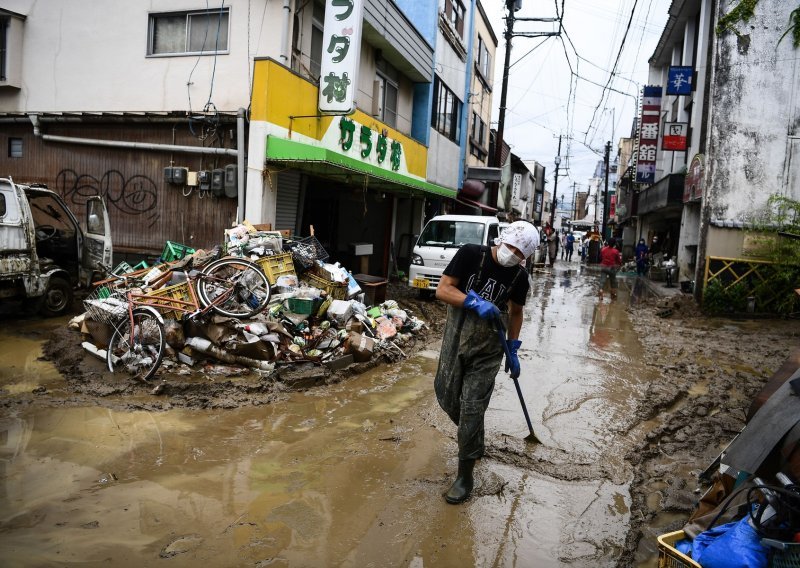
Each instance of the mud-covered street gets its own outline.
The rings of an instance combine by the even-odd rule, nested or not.
[[[438,358],[442,311],[431,302],[398,297],[430,324],[428,333],[407,350],[409,357],[322,377],[308,371],[271,380],[252,376],[157,376],[152,385],[129,385],[79,348],[80,333],[64,331],[66,320],[4,319],[0,336],[1,434],[0,555],[8,566],[114,565],[243,566],[653,566],[657,555],[655,537],[686,520],[698,496],[697,476],[743,426],[746,408],[769,376],[796,346],[800,326],[793,320],[736,321],[701,317],[689,298],[658,299],[634,278],[622,279],[619,299],[599,301],[595,293],[596,271],[560,261],[554,271],[535,272],[521,339],[522,389],[540,444],[526,444],[527,428],[512,381],[501,371],[487,417],[487,454],[476,467],[477,488],[466,505],[448,506],[442,498],[456,468],[455,430],[436,403],[431,382]]]

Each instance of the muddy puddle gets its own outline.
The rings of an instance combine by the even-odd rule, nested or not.
[[[528,431],[513,382],[501,370],[486,418],[487,453],[477,466],[474,497],[462,506],[448,506],[441,497],[457,468],[455,430],[436,403],[431,383],[439,355],[435,334],[407,360],[379,366],[336,383],[271,396],[250,393],[239,406],[210,409],[177,405],[180,390],[161,397],[136,392],[136,406],[118,388],[93,398],[62,379],[50,362],[40,360],[42,341],[58,322],[13,322],[0,330],[0,384],[4,401],[0,433],[0,558],[14,566],[108,565],[235,566],[437,566],[652,566],[656,556],[655,536],[686,518],[694,494],[693,478],[737,424],[723,416],[726,405],[751,399],[755,388],[741,389],[744,375],[768,376],[771,359],[779,366],[785,346],[754,323],[689,326],[647,317],[631,308],[648,299],[636,280],[622,281],[619,300],[597,301],[596,273],[573,265],[535,275],[522,334],[520,385],[540,444],[525,444]],[[727,344],[739,337],[752,343],[750,333],[762,339],[759,358],[740,359],[741,346]],[[99,374],[102,364],[85,366]]]
[[[168,558],[170,565],[339,566],[614,566],[625,544],[630,516],[631,471],[624,460],[637,420],[630,410],[653,374],[641,364],[642,349],[628,321],[625,299],[597,303],[593,276],[574,269],[536,278],[523,333],[521,386],[540,444],[525,444],[528,431],[512,381],[501,370],[486,422],[488,455],[477,465],[474,497],[463,507],[448,506],[442,498],[456,468],[455,430],[435,403],[431,385],[439,351],[422,351],[396,365],[382,366],[337,384],[286,394],[272,403],[225,410],[126,411],[109,396],[100,405],[48,408],[27,405],[10,411],[0,422],[2,480],[0,555],[19,566],[61,565],[73,562],[137,567]],[[38,338],[10,335],[20,362],[3,363],[2,380],[9,394],[45,386],[51,395],[62,386],[52,366],[39,360]]]

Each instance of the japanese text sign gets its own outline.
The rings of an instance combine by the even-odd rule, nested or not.
[[[666,91],[666,95],[690,95],[692,90],[693,68],[689,66],[670,66],[668,70],[668,79]]]
[[[357,85],[357,72],[360,60],[363,0],[326,0],[318,107],[321,114],[350,114],[355,108],[354,95]]]
[[[386,131],[378,132],[364,125],[359,125],[351,119],[341,117],[339,121],[340,138],[339,143],[343,152],[349,152],[353,148],[354,142],[357,138],[357,148],[360,148],[359,153],[362,159],[372,162],[384,167],[388,152],[388,164],[393,171],[398,171],[401,165],[402,145],[399,141],[389,139]]]
[[[655,176],[661,106],[661,100],[662,86],[644,86],[639,124],[639,132],[636,151],[636,183],[644,183],[651,184],[655,182]]]
[[[670,151],[686,151],[687,147],[687,143],[688,123],[676,122],[669,123],[665,123],[662,141],[662,149]]]

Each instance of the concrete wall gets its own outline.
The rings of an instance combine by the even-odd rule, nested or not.
[[[428,150],[427,171],[427,177],[429,182],[451,188],[457,188],[460,170],[460,147],[455,143],[442,135],[437,131],[431,129],[431,136]]]
[[[705,200],[709,219],[748,220],[753,212],[763,207],[771,194],[777,193],[800,200],[799,168],[800,147],[793,137],[799,135],[800,117],[797,98],[800,93],[800,64],[790,36],[778,43],[779,39],[789,24],[789,14],[796,6],[780,0],[760,0],[750,23],[737,25],[742,37],[729,32],[717,37],[711,92],[711,126],[708,135],[708,163]],[[736,2],[721,1],[720,13],[727,13]],[[709,252],[714,248],[709,232]]]
[[[0,112],[29,111],[168,111],[189,109],[189,95],[193,110],[201,110],[210,97],[218,110],[235,112],[240,106],[248,107],[252,56],[277,55],[280,51],[282,4],[262,0],[242,0],[229,0],[224,4],[230,7],[229,52],[222,55],[147,57],[148,17],[149,12],[196,10],[206,7],[195,0],[171,0],[167,2],[131,2],[127,0],[111,0],[87,2],[63,2],[59,0],[7,0],[2,7],[28,16],[23,25],[22,70],[22,88],[18,90],[0,90]]]

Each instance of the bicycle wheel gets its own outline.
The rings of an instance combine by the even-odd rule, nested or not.
[[[108,346],[107,355],[107,362],[110,372],[124,372],[137,379],[146,380],[152,377],[160,365],[163,357],[165,344],[165,336],[163,326],[156,316],[150,311],[142,309],[133,309],[133,326],[127,317],[115,331]]]
[[[197,281],[197,289],[199,300],[204,307],[211,306],[213,310],[222,315],[239,319],[246,319],[265,309],[270,299],[270,283],[263,271],[258,265],[245,259],[235,258],[223,258],[211,263],[204,268]]]

